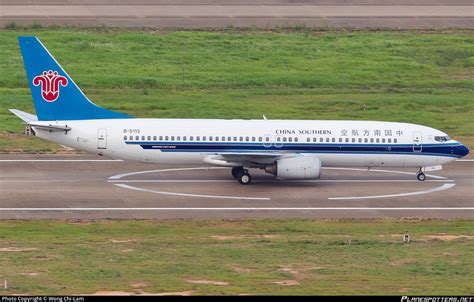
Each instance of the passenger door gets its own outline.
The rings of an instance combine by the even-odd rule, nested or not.
[[[106,129],[98,129],[97,136],[97,149],[107,149],[107,133]]]

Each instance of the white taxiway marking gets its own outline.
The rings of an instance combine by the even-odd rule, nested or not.
[[[183,171],[198,170],[219,169],[227,169],[229,168],[217,167],[209,167],[211,168],[203,167],[194,167],[192,168],[176,168],[168,169],[152,170],[144,171],[132,172],[121,174],[116,175],[109,177],[109,180],[115,180],[120,179],[124,177],[142,174],[155,173],[162,172]]]
[[[202,194],[194,194],[173,192],[161,191],[142,188],[131,186],[124,184],[114,184],[117,186],[127,189],[158,194],[179,196],[188,197],[197,197],[204,198],[223,199],[246,200],[270,200],[270,197],[256,197],[234,196],[208,195]],[[109,182],[114,182],[119,180],[124,177],[129,176],[150,173],[165,172],[178,171],[201,170],[206,170],[211,168],[203,167],[196,167],[194,168],[177,168],[169,169],[153,170],[127,173],[116,175],[109,177]],[[215,167],[211,169],[227,169],[228,168]]]
[[[364,199],[385,198],[398,197],[409,196],[425,194],[441,191],[446,190],[455,186],[455,185],[456,184],[453,183],[449,184],[444,184],[438,187],[427,190],[413,192],[385,195],[360,196],[348,197],[333,197],[327,198],[330,200],[349,200]]]
[[[124,161],[119,159],[105,160],[97,160],[75,159],[40,159],[36,160],[0,160],[0,162],[119,162]]]
[[[202,170],[209,169],[205,167],[195,167],[193,168],[178,168],[132,172],[116,175],[109,177],[108,182],[120,187],[137,191],[168,195],[182,196],[187,197],[199,197],[206,198],[227,199],[250,200],[270,200],[270,197],[252,197],[230,196],[208,195],[171,192],[154,190],[127,185],[126,183],[219,183],[236,182],[232,180],[122,180],[124,177],[149,173],[167,172],[176,171]],[[329,197],[328,200],[347,200],[364,199],[387,198],[400,197],[424,194],[446,190],[455,186],[454,180],[449,180],[445,177],[426,174],[428,176],[435,179],[426,182],[453,182],[451,183],[446,183],[438,187],[432,189],[406,193],[383,195],[361,196],[335,197]],[[295,183],[339,183],[367,183],[418,182],[417,180],[306,180],[308,181],[287,181]],[[373,169],[372,169],[368,171],[377,172],[403,174],[412,175],[416,175],[416,173],[410,172]],[[367,171],[367,169],[349,168],[322,168],[329,170]],[[211,169],[227,169],[229,168],[215,167]],[[278,182],[274,180],[272,181],[255,181],[258,182]]]
[[[415,180],[288,180],[284,181],[274,180],[253,180],[253,183],[279,183],[283,182],[288,183],[315,183],[313,184],[322,183],[392,183],[396,182],[403,183],[418,183],[421,181]],[[218,179],[216,180],[110,180],[107,182],[114,183],[235,183],[235,180],[226,180]],[[423,183],[440,182],[454,182],[454,180],[427,180]]]
[[[464,162],[474,162],[474,159],[459,159],[455,161]]]
[[[135,187],[124,184],[114,184],[117,186],[128,189],[139,191],[159,194],[168,195],[180,196],[191,197],[214,198],[221,199],[228,199],[249,200],[270,200],[270,198],[266,197],[249,197],[229,196],[209,195],[195,194],[179,193],[153,190],[142,188]]]
[[[85,208],[81,207],[79,208],[0,208],[0,212],[3,211],[313,211],[338,210],[349,211],[347,210],[356,211],[354,210],[367,211],[375,210],[382,211],[405,211],[420,210],[425,211],[429,210],[444,211],[455,211],[474,210],[474,207],[306,207],[287,207],[277,208],[273,207],[261,208],[207,208],[203,207],[189,208],[117,208]]]

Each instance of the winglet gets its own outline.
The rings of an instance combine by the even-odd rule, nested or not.
[[[29,123],[34,121],[38,121],[38,120],[37,116],[32,114],[15,109],[9,109],[10,113],[11,112],[24,121],[24,122]]]

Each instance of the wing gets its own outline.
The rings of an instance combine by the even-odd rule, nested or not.
[[[234,166],[257,167],[261,167],[272,163],[276,160],[282,157],[290,157],[295,156],[298,154],[286,153],[269,153],[262,152],[260,153],[221,153],[214,155],[209,155],[202,160],[206,163],[219,166],[236,167]]]

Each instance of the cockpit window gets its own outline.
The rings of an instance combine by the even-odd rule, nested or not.
[[[450,140],[452,139],[448,136],[436,136],[434,137],[435,141],[441,142],[445,142]]]

